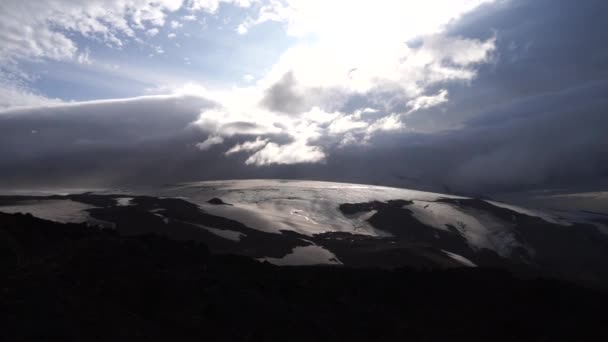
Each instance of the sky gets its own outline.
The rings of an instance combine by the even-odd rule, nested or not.
[[[608,24],[605,19],[608,2],[595,0],[427,0],[423,1],[267,0],[5,0],[0,3],[0,187],[63,186],[100,187],[149,185],[212,179],[245,178],[295,178],[368,183],[480,195],[563,189],[568,191],[601,190],[608,188],[608,96]]]

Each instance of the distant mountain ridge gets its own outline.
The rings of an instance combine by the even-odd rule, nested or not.
[[[482,266],[503,268],[524,275],[540,275],[560,278],[591,286],[608,288],[608,237],[602,229],[602,221],[571,221],[539,212],[490,201],[380,187],[326,183],[267,182],[260,184],[235,182],[223,184],[205,182],[161,191],[154,196],[92,193],[48,196],[0,196],[0,212],[30,212],[36,216],[49,219],[54,215],[65,222],[87,222],[92,225],[110,228],[125,236],[153,234],[177,240],[203,242],[213,253],[236,254],[280,265],[306,265],[323,264],[359,267],[439,269]],[[185,198],[176,198],[181,193]]]

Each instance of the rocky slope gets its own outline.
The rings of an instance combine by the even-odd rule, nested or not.
[[[201,341],[302,341],[321,340],[344,341],[462,340],[475,341],[546,341],[603,340],[607,338],[605,309],[608,302],[607,293],[587,289],[556,280],[519,277],[500,269],[481,267],[426,271],[402,267],[389,270],[335,266],[279,267],[245,257],[211,253],[204,244],[191,241],[176,241],[154,235],[124,235],[113,229],[102,230],[82,224],[52,222],[21,214],[0,214],[0,268],[3,280],[0,289],[0,317],[3,341]],[[142,226],[134,226],[130,232],[140,231]],[[120,221],[117,226],[126,227],[127,221]]]

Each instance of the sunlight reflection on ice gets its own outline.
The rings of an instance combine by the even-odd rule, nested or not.
[[[86,209],[95,208],[92,206],[70,200],[65,200],[33,200],[23,201],[13,205],[5,206],[0,206],[0,212],[11,213],[28,213],[39,218],[64,223],[80,223],[89,221],[90,216]]]
[[[410,199],[435,200],[441,197],[452,197],[433,193],[387,187],[353,184],[311,181],[259,180],[246,180],[232,181],[211,181],[191,183],[161,190],[159,196],[184,196],[207,212],[236,220],[252,228],[267,232],[279,233],[283,230],[295,231],[307,235],[336,231],[375,236],[387,236],[387,233],[375,229],[365,221],[366,217],[359,219],[345,217],[338,207],[342,203],[353,203],[399,199]],[[234,206],[218,206],[210,205],[206,202],[215,196]]]

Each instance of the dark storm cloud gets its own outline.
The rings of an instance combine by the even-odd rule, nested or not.
[[[189,125],[198,118],[201,109],[212,107],[213,103],[202,98],[186,96],[158,96],[122,100],[100,101],[27,109],[18,109],[0,112],[0,182],[3,187],[13,184],[68,182],[82,179],[103,181],[118,179],[129,173],[130,167],[135,171],[143,171],[138,166],[142,160],[148,160],[145,164],[161,161],[163,152],[172,157],[180,154],[175,145],[176,151],[167,151],[168,143],[188,137],[200,140],[200,133]],[[183,143],[178,149],[183,149]]]
[[[432,134],[378,136],[366,152],[365,162],[369,177],[377,182],[386,179],[398,184],[400,179],[422,181],[459,192],[482,194],[523,190],[537,188],[564,188],[598,184],[608,177],[608,138],[605,133],[608,122],[608,100],[601,95],[608,92],[608,82],[599,82],[550,94],[535,96],[515,101],[487,113],[482,113],[475,119],[468,122],[464,128],[458,130]],[[361,169],[363,163],[357,161],[357,152],[351,149],[350,155],[343,154],[337,164],[348,169],[350,164],[355,168]]]
[[[449,173],[444,175],[431,170],[426,171],[445,184],[468,191],[488,192],[527,188],[560,187],[575,187],[583,184],[604,183],[608,177],[607,136],[601,132],[608,128],[608,52],[608,25],[603,14],[608,10],[608,3],[601,1],[580,1],[508,1],[485,6],[465,17],[450,27],[450,34],[474,38],[496,36],[496,58],[493,64],[479,66],[478,76],[469,87],[446,86],[450,94],[450,101],[439,108],[420,111],[411,115],[406,122],[411,129],[435,132],[442,129],[461,126],[458,131],[434,135],[432,141],[425,143],[450,153],[438,154],[430,159],[449,168]],[[404,153],[412,149],[408,146],[404,146]]]
[[[314,87],[306,87],[301,85],[295,76],[293,71],[288,71],[275,83],[265,90],[260,103],[262,107],[274,112],[286,114],[292,116],[296,116],[304,112],[311,110],[312,108],[321,104],[329,109],[335,109],[331,102],[332,99],[340,98],[346,96],[341,89]]]
[[[485,39],[496,36],[495,62],[477,66],[477,77],[467,86],[440,83],[430,94],[446,88],[449,93],[449,102],[412,113],[404,119],[409,131],[392,131],[374,135],[367,145],[324,146],[327,157],[324,163],[256,167],[243,164],[249,155],[237,154],[226,157],[223,153],[231,146],[253,140],[254,136],[235,135],[224,138],[223,147],[202,152],[194,146],[208,136],[189,124],[197,119],[201,109],[214,105],[201,98],[148,98],[104,103],[71,105],[0,113],[0,186],[73,184],[102,186],[166,183],[193,180],[236,178],[305,178],[396,185],[479,194],[550,188],[598,187],[608,181],[608,27],[605,19],[608,3],[602,1],[539,1],[504,1],[484,6],[451,25],[448,34],[469,38]],[[298,93],[296,80],[288,74],[280,82],[267,90],[262,104],[274,111],[295,115],[309,108]],[[366,98],[352,98],[345,104],[355,110],[367,102]]]
[[[608,10],[608,2],[595,0],[579,1],[552,0],[520,1],[509,0],[483,6],[452,25],[449,34],[479,39],[496,36],[495,63],[478,66],[478,75],[469,87],[444,85],[450,91],[450,100],[443,108],[445,112],[434,110],[418,112],[407,121],[409,125],[418,129],[441,129],[488,112],[511,101],[549,92],[556,92],[591,82],[608,79],[608,25],[603,14]]]
[[[306,110],[306,104],[302,95],[297,88],[297,82],[292,72],[287,72],[278,82],[266,90],[264,98],[262,100],[262,105],[272,111],[290,114],[298,114]]]

